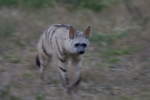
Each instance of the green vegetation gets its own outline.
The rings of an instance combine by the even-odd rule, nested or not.
[[[21,77],[26,77],[31,78],[35,76],[32,72],[28,71],[27,71],[23,73],[22,73]]]
[[[21,6],[30,7],[37,8],[45,6],[51,5],[53,0],[0,0],[0,6]]]
[[[123,38],[127,37],[129,33],[131,33],[133,29],[131,28],[127,28],[129,29],[125,29],[115,32],[114,32],[110,34],[98,33],[93,35],[90,40],[92,41],[90,42],[97,43],[102,46],[103,50],[103,53],[106,59],[110,62],[116,62],[121,61],[117,58],[115,57],[117,56],[123,55],[125,54],[129,54],[135,51],[137,48],[128,47],[121,49],[118,50],[118,48],[113,48],[115,47],[115,43],[118,42]]]
[[[74,6],[76,8],[80,7],[81,8],[86,8],[91,9],[95,11],[99,11],[109,6],[110,2],[110,0],[57,0],[60,2],[66,4],[70,4]]]
[[[46,100],[43,98],[45,98],[44,94],[38,93],[36,96],[36,100]]]
[[[97,33],[96,35],[96,33],[93,35],[92,36],[90,39],[91,42],[95,43],[99,43],[103,45],[110,45],[114,43],[118,40],[128,35],[128,32],[129,34],[132,29],[130,28],[128,29],[123,29],[116,32],[113,32],[109,34],[101,33]]]
[[[0,25],[0,38],[10,37],[13,32],[14,32],[17,26],[17,21],[13,19],[14,20],[10,19],[12,20],[6,18],[4,19],[3,20],[3,25]]]
[[[0,87],[0,100],[21,100],[18,96],[10,93],[10,86],[8,85],[4,85]]]
[[[17,63],[21,62],[21,60],[17,55],[9,54],[10,55],[5,55],[4,57],[5,61],[12,63]]]
[[[67,5],[67,4],[71,5],[76,8],[87,8],[95,11],[99,11],[109,6],[117,3],[115,2],[119,0],[0,0],[0,6],[21,6],[34,8],[38,8],[51,6],[56,4],[57,3]]]

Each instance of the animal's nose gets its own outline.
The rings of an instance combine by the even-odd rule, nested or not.
[[[81,54],[84,54],[84,51],[80,51],[77,53]]]
[[[85,48],[83,46],[79,46],[77,49],[77,51],[79,54],[83,54],[85,52]]]

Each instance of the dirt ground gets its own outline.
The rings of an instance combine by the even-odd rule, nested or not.
[[[109,8],[104,10],[100,12],[94,12],[90,10],[84,9],[69,11],[66,8],[57,6],[55,7],[45,8],[37,10],[33,10],[20,8],[13,8],[15,7],[5,8],[5,7],[0,9],[0,53],[0,100],[67,100],[71,99],[64,92],[61,88],[57,75],[57,62],[53,61],[53,62],[48,68],[45,75],[45,81],[43,85],[40,85],[39,74],[39,68],[35,64],[35,59],[37,52],[36,46],[40,36],[47,27],[52,24],[59,23],[65,23],[70,24],[77,28],[77,29],[82,30],[88,25],[92,25],[92,35],[90,40],[91,42],[90,46],[87,51],[84,55],[83,63],[82,74],[83,79],[79,87],[77,92],[74,97],[78,100],[150,100],[150,27],[150,12],[149,14],[150,5],[147,3],[142,3],[138,2],[132,6],[139,10],[134,9],[131,13],[122,2],[118,6]]]

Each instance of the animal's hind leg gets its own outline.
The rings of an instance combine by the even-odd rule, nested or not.
[[[39,58],[40,62],[40,77],[43,81],[44,77],[44,73],[49,64],[51,60],[51,56],[47,57],[49,56],[40,56],[40,60]]]
[[[44,79],[43,76],[45,69],[45,68],[44,64],[41,64],[40,67],[40,78],[43,80]]]

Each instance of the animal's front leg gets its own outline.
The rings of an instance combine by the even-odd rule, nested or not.
[[[75,73],[75,77],[71,86],[73,89],[73,87],[77,87],[81,81],[81,71],[82,63],[81,58],[77,58],[79,59],[76,59],[72,61]]]
[[[67,90],[68,94],[70,91],[68,86],[69,82],[68,84],[69,80],[68,82],[67,69],[67,65],[65,61],[59,61],[59,77],[61,82],[64,89]]]

